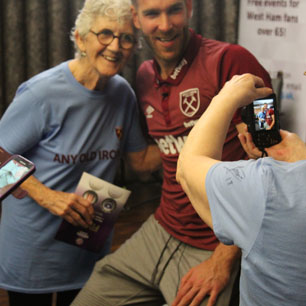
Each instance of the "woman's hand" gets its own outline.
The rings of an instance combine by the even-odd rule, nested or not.
[[[87,200],[77,194],[61,192],[62,191],[55,191],[50,189],[46,194],[45,198],[42,201],[41,206],[47,209],[53,214],[58,216],[64,219],[70,223],[76,226],[81,226],[87,228],[92,224],[92,220],[94,212],[92,204]]]
[[[38,204],[44,208],[50,211],[51,213],[64,219],[70,223],[76,226],[81,226],[87,228],[92,224],[93,214],[94,216],[94,210],[92,204],[86,199],[76,194],[72,193],[68,193],[60,191],[56,191],[49,188],[43,184],[37,179],[33,176],[31,176],[22,184],[22,188],[27,191],[29,196]]]

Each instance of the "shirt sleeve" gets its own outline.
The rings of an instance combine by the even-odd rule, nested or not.
[[[266,192],[263,180],[264,175],[260,165],[260,161],[248,160],[250,161],[224,162],[215,164],[209,171],[206,180],[206,189],[212,216],[214,232],[220,241],[229,245],[234,244],[247,252],[250,250],[259,232],[264,214],[265,210],[265,196]]]
[[[15,153],[22,154],[36,145],[42,138],[44,131],[44,120],[41,105],[36,101],[36,97],[32,95],[31,91],[24,82],[19,88],[14,99],[2,117],[0,123],[0,129],[1,133],[0,138],[0,146],[10,153]]]

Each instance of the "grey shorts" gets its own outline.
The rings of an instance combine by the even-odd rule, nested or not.
[[[97,263],[90,278],[72,304],[74,306],[110,306],[133,305],[162,305],[166,302],[169,306],[175,298],[178,290],[181,278],[194,266],[199,264],[207,259],[211,256],[212,252],[195,248],[181,242],[170,235],[161,227],[152,214],[138,231],[129,239],[115,252],[105,257]],[[232,277],[227,288],[223,291],[219,297],[216,305],[221,306],[229,305],[233,286],[238,270],[238,263],[236,268],[233,272]],[[204,299],[201,305],[206,305],[208,299]]]

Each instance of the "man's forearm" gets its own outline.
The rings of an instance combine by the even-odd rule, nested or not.
[[[219,243],[219,244],[216,248],[212,256],[215,260],[221,263],[222,263],[223,269],[224,269],[230,273],[234,264],[240,259],[241,255],[241,250],[237,247],[233,245],[229,246],[222,244],[224,243]]]
[[[161,168],[161,160],[160,151],[157,145],[148,145],[148,146],[144,151],[138,152],[133,152],[128,154],[127,157],[127,161],[129,165],[132,169],[133,171],[141,173],[151,173]]]
[[[149,145],[148,148],[147,152],[143,161],[143,163],[145,166],[145,170],[151,172],[151,173],[156,171],[160,169],[161,167],[161,160],[160,151],[157,145]]]

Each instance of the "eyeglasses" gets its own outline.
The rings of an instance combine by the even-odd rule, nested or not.
[[[111,44],[114,39],[117,38],[119,39],[119,44],[121,48],[126,49],[130,49],[135,45],[136,41],[136,39],[134,35],[126,33],[123,33],[118,36],[114,35],[114,34],[111,30],[105,29],[97,33],[91,30],[89,31],[92,33],[96,35],[99,42],[103,45],[107,45]]]

